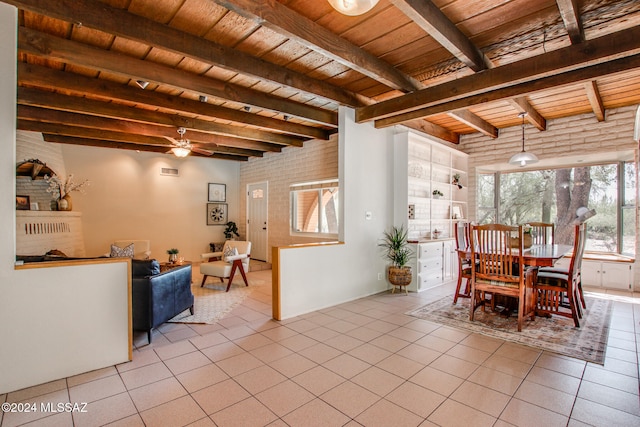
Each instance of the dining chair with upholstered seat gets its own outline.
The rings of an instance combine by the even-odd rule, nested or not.
[[[461,221],[456,224],[455,242],[456,240],[456,249],[458,257],[458,275],[455,293],[454,296],[454,304],[456,304],[459,297],[470,298],[470,287],[472,263],[471,264],[469,253],[469,243],[470,223]],[[461,292],[461,288],[463,280],[465,281],[465,288],[463,292]]]
[[[531,222],[527,224],[531,227],[531,233],[533,240],[532,239],[533,244],[553,244],[555,236],[555,224],[551,223],[537,222]]]
[[[202,254],[201,256],[204,261],[200,264],[200,273],[204,276],[200,287],[203,287],[206,281],[208,276],[217,277],[223,282],[225,278],[229,278],[226,292],[230,291],[229,290],[236,272],[239,271],[243,279],[246,286],[249,286],[246,274],[249,270],[251,242],[247,241],[235,241],[229,240],[225,242],[222,252],[215,252]]]
[[[496,296],[503,296],[517,299],[518,309],[517,331],[522,331],[523,322],[526,317],[535,318],[535,305],[533,285],[534,268],[525,267],[523,253],[523,227],[498,224],[471,226],[470,241],[471,259],[478,263],[472,270],[471,289],[470,320],[474,321],[474,313],[479,306],[485,307],[486,303],[485,294],[490,292],[492,305],[496,304]],[[517,247],[511,247],[515,237],[519,238]]]
[[[580,319],[582,315],[582,308],[586,308],[581,287],[581,267],[586,239],[586,223],[575,225],[573,252],[568,270],[550,269],[542,269],[538,272],[535,287],[537,294],[537,314],[558,315],[573,318],[575,327],[580,327]]]

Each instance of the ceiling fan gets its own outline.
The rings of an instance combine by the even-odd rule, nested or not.
[[[213,153],[213,151],[199,148],[191,144],[189,140],[184,138],[184,134],[186,133],[186,128],[180,126],[177,130],[180,136],[179,141],[171,137],[165,137],[172,141],[172,147],[170,151],[177,157],[185,157],[191,153],[192,151],[199,154],[207,156],[211,156]]]

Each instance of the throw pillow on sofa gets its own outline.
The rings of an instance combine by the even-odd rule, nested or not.
[[[131,244],[123,248],[121,248],[118,246],[112,244],[111,247],[110,257],[126,257],[133,258],[134,256],[134,244]]]

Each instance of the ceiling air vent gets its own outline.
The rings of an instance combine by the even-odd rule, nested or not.
[[[175,176],[175,177],[179,176],[179,170],[174,168],[161,168],[161,173],[159,174],[166,176]]]

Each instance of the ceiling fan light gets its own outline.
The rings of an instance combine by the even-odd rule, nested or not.
[[[363,14],[367,12],[373,8],[378,2],[378,0],[328,0],[331,6],[339,12],[345,15],[351,16],[355,16]]]
[[[190,152],[191,151],[187,148],[181,147],[173,147],[171,150],[176,157],[186,157]]]

